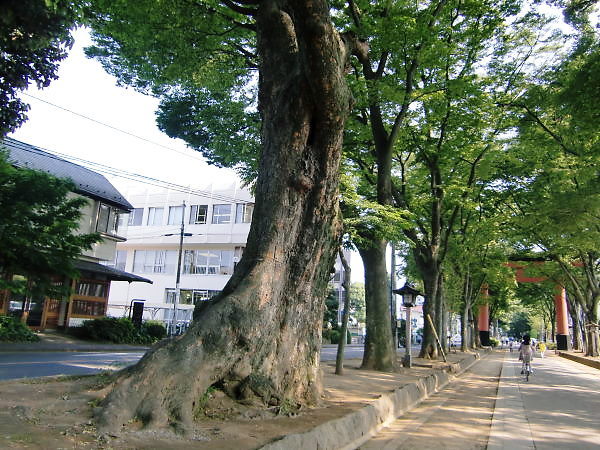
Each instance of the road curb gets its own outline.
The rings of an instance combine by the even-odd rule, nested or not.
[[[384,394],[370,404],[343,417],[323,423],[308,432],[287,435],[260,448],[264,450],[312,449],[327,450],[348,450],[355,449],[375,435],[383,428],[414,407],[434,393],[441,390],[455,377],[469,368],[480,359],[479,353],[475,353],[456,363],[450,363],[445,371],[439,369],[415,382],[404,385],[388,394]]]
[[[596,369],[600,369],[600,360],[595,360],[588,357],[583,356],[567,352],[558,351],[558,355],[561,357],[583,364]]]

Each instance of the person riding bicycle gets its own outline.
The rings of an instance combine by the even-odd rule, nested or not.
[[[522,375],[527,365],[529,367],[529,371],[532,372],[531,365],[531,361],[533,358],[534,349],[529,335],[524,335],[521,343],[519,349],[519,360],[523,362],[521,373]]]

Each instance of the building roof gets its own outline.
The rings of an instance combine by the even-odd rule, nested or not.
[[[153,281],[146,278],[110,267],[98,263],[80,260],[76,260],[75,263],[75,267],[80,271],[89,272],[106,276],[108,280],[115,281],[142,282],[153,284]]]
[[[0,149],[5,148],[8,152],[8,160],[17,167],[42,171],[63,179],[69,179],[76,185],[76,192],[105,202],[128,211],[132,211],[133,207],[122,195],[103,175],[68,161],[29,144],[8,137],[0,140]]]

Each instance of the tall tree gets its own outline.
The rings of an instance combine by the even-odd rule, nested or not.
[[[521,231],[525,242],[545,249],[561,268],[572,297],[583,309],[586,318],[587,350],[590,355],[598,355],[599,351],[600,266],[599,229],[597,222],[600,211],[600,191],[597,178],[597,168],[600,163],[600,137],[596,124],[598,107],[592,99],[598,94],[600,87],[597,71],[600,61],[600,49],[597,36],[588,32],[579,39],[572,52],[551,70],[544,73],[539,84],[529,88],[526,94],[508,105],[520,115],[517,137],[512,146],[514,156],[512,176],[506,180],[513,188],[515,222]]]
[[[519,1],[469,3],[449,1],[435,1],[416,9],[411,1],[377,5],[354,4],[352,19],[358,35],[375,35],[368,50],[360,53],[354,68],[355,76],[351,84],[357,99],[357,112],[351,116],[347,140],[351,149],[348,153],[358,171],[371,186],[370,200],[410,211],[411,226],[404,229],[405,240],[409,242],[427,294],[424,308],[440,330],[444,330],[443,262],[462,204],[473,199],[479,189],[476,184],[481,176],[486,176],[487,154],[498,149],[494,140],[503,128],[503,118],[495,106],[496,96],[514,90],[514,73],[495,77],[493,66],[500,60],[492,57],[490,49],[507,41],[519,46],[527,36],[515,38],[506,32],[507,23],[519,10]],[[365,273],[372,273],[373,293],[385,292],[385,239],[369,236],[370,246],[361,252],[366,260]],[[426,323],[421,356],[436,357],[437,351],[431,327]],[[520,19],[523,27],[538,24],[533,14]],[[516,72],[523,61],[512,56],[512,69]],[[386,308],[379,307],[382,318]],[[381,295],[377,303],[387,301]],[[506,59],[506,52],[497,57]],[[369,355],[367,347],[365,361]]]
[[[104,403],[99,423],[107,429],[117,429],[135,416],[148,425],[188,428],[201,395],[214,383],[228,387],[227,391],[238,397],[273,404],[302,404],[318,402],[321,391],[319,376],[320,325],[328,277],[339,239],[341,221],[338,211],[338,182],[343,128],[351,100],[343,75],[354,41],[334,30],[327,1],[278,0],[226,2],[172,0],[158,3],[150,0],[132,3],[97,2],[97,15],[92,25],[104,38],[106,55],[118,55],[134,75],[146,75],[154,57],[177,61],[178,57],[202,56],[182,78],[202,83],[207,72],[228,71],[221,63],[241,54],[256,49],[258,65],[258,109],[262,120],[261,146],[254,215],[244,255],[221,295],[206,305],[188,332],[178,339],[150,351],[137,365],[123,372]],[[129,45],[148,44],[169,30],[173,31],[172,53],[162,46],[156,55],[149,44],[138,54],[128,54]],[[170,76],[172,72],[159,70],[153,76]]]
[[[46,87],[57,77],[58,65],[66,56],[73,42],[69,31],[80,20],[82,1],[62,0],[9,0],[3,2],[0,18],[0,137],[14,130],[25,121],[28,105],[18,98],[18,93],[27,89],[30,83],[35,83],[39,88]]]

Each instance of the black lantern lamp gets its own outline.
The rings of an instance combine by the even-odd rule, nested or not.
[[[401,288],[393,291],[394,293],[402,296],[402,303],[404,307],[412,307],[416,305],[416,297],[422,294],[417,290],[407,283],[405,285]]]
[[[411,316],[411,308],[416,305],[416,297],[422,294],[407,283],[401,288],[393,291],[394,293],[402,296],[402,303],[406,310],[406,319],[405,324],[406,328],[405,339],[406,344],[405,345],[406,351],[405,356],[403,359],[403,365],[408,368],[412,367],[411,347],[412,341]]]

